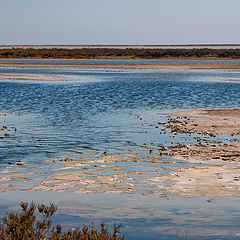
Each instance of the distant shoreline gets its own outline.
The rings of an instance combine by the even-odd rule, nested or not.
[[[202,48],[219,49],[240,49],[240,44],[235,43],[231,44],[158,44],[160,45],[152,44],[145,44],[147,45],[141,44],[89,44],[73,44],[69,45],[59,44],[38,44],[34,45],[22,44],[16,45],[18,44],[12,44],[14,45],[8,44],[4,44],[0,45],[0,49],[21,48],[19,49],[29,48],[33,48],[37,49],[48,48],[48,49],[55,48],[59,49],[66,48],[74,49],[89,48],[118,48],[122,49],[129,48],[134,48],[139,49],[137,48],[150,49],[189,49],[187,48],[194,49]]]
[[[96,69],[142,69],[177,70],[221,70],[236,71],[240,71],[240,64],[224,64],[220,63],[214,64],[203,64],[199,61],[206,61],[210,60],[217,61],[235,61],[232,59],[212,59],[214,58],[208,59],[204,58],[200,59],[193,58],[189,59],[178,58],[164,59],[160,59],[163,61],[172,61],[175,63],[168,63],[170,64],[162,63],[147,63],[147,59],[136,59],[125,58],[123,59],[115,58],[93,59],[36,59],[38,58],[32,59],[33,58],[12,59],[8,58],[5,62],[0,62],[0,67],[33,67],[31,68],[38,67],[69,67],[73,68]],[[8,62],[7,60],[50,60],[54,60],[65,61],[63,62]],[[196,61],[196,64],[180,63],[182,64],[176,63],[179,61]],[[113,60],[119,61],[116,63],[109,62],[105,63],[101,62],[101,60],[110,60],[115,61]],[[69,60],[81,60],[84,62],[78,62],[74,63]],[[146,61],[145,63],[134,62],[134,60]],[[131,63],[124,62],[124,60],[132,60]],[[88,60],[93,60],[97,62],[85,62]],[[148,59],[149,61],[154,59]],[[123,60],[123,62],[120,61]]]
[[[22,60],[41,60],[66,61],[105,61],[103,60],[110,61],[122,61],[120,60],[127,61],[155,61],[197,61],[240,61],[240,56],[239,58],[225,57],[176,57],[172,57],[152,58],[146,58],[136,57],[126,56],[122,57],[102,56],[104,57],[99,57],[79,58],[56,58],[48,57],[50,58],[32,57],[0,57],[0,61],[17,60],[17,61]]]

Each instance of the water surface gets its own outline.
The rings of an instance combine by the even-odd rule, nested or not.
[[[155,127],[159,121],[166,121],[166,116],[160,114],[184,109],[207,108],[240,108],[240,72],[192,71],[138,70],[129,70],[115,71],[62,68],[10,68],[0,68],[0,73],[31,74],[50,76],[60,76],[72,81],[43,82],[4,80],[0,81],[0,112],[7,114],[0,116],[0,126],[7,125],[11,138],[4,138],[5,131],[0,131],[0,166],[1,170],[7,169],[9,162],[14,163],[20,160],[28,163],[28,171],[46,171],[52,167],[46,160],[77,154],[92,152],[112,154],[127,153],[133,154],[148,153],[150,149],[157,149],[158,144],[171,145],[175,141],[187,143],[193,141],[187,136],[177,135],[173,141],[170,132],[160,135],[160,129]],[[240,207],[238,198],[215,198],[215,202],[208,204],[207,198],[193,197],[184,199],[173,195],[167,199],[155,194],[147,194],[141,190],[124,194],[106,194],[98,193],[91,195],[67,193],[13,191],[1,192],[0,201],[1,215],[9,208],[14,208],[20,200],[53,201],[59,206],[59,212],[56,219],[64,224],[66,228],[75,223],[88,223],[105,221],[109,223],[116,221],[122,224],[122,231],[126,233],[128,239],[160,239],[176,239],[176,235],[184,235],[185,228],[190,234],[192,239],[239,239],[239,219]],[[154,169],[161,169],[164,164],[142,163],[127,162],[129,163],[119,163],[118,167],[124,167],[134,172],[141,167],[150,175]],[[190,164],[167,159],[169,167],[189,166]]]

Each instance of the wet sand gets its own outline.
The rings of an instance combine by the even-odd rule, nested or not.
[[[211,197],[218,196],[240,196],[240,183],[239,185],[240,177],[239,173],[240,171],[240,165],[238,164],[237,166],[233,165],[225,165],[203,166],[193,167],[178,169],[166,176],[151,178],[146,180],[153,184],[158,185],[159,188],[165,190],[169,193],[173,193],[184,196],[207,196]],[[174,183],[168,187],[166,184],[167,182]]]
[[[31,191],[48,191],[61,192],[84,193],[129,193],[133,192],[147,195],[155,192],[148,187],[144,187],[143,185],[147,175],[158,173],[157,167],[152,167],[151,171],[144,169],[143,162],[156,163],[161,163],[162,159],[159,155],[153,156],[149,156],[145,154],[121,154],[109,155],[93,152],[82,154],[76,154],[66,158],[46,160],[46,165],[48,165],[48,171],[43,167],[36,169],[36,171],[29,170],[29,163],[22,163],[20,166],[18,163],[10,165],[1,171],[0,182],[0,191],[18,190]],[[136,165],[136,171],[130,171],[123,164],[130,161]],[[119,163],[123,163],[122,167],[117,166]],[[156,191],[155,194],[163,194]],[[42,171],[46,172],[43,175]]]

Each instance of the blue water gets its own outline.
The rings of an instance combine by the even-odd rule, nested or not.
[[[62,75],[69,78],[87,78],[89,82],[83,81],[48,83],[0,81],[0,108],[2,112],[10,112],[19,113],[23,115],[21,124],[16,123],[18,129],[17,136],[10,148],[9,143],[1,143],[1,147],[7,147],[6,151],[1,151],[0,156],[1,162],[7,162],[10,154],[13,160],[19,160],[20,151],[22,160],[35,160],[35,154],[41,155],[54,156],[62,153],[87,150],[91,150],[116,152],[120,148],[124,151],[132,146],[122,146],[128,142],[132,145],[141,145],[145,136],[137,134],[142,129],[134,128],[135,124],[140,124],[135,115],[139,114],[147,119],[150,115],[155,116],[155,120],[146,120],[150,123],[156,124],[159,117],[157,113],[164,111],[168,112],[173,110],[195,108],[209,108],[240,107],[239,88],[239,82],[225,82],[221,80],[238,77],[238,73],[200,73],[194,72],[134,71],[120,73],[90,72],[71,69],[60,70],[56,69],[25,69],[11,68],[9,69],[0,69],[0,72],[49,74],[47,75]],[[27,146],[29,151],[24,151]]]
[[[0,114],[0,126],[8,124],[10,136],[14,137],[0,140],[0,167],[4,167],[9,162],[25,161],[31,163],[33,168],[37,168],[43,164],[43,160],[59,157],[66,154],[94,151],[99,152],[106,151],[111,154],[120,153],[138,153],[155,147],[159,144],[171,144],[168,135],[159,135],[159,129],[155,128],[157,122],[165,119],[160,113],[184,109],[207,108],[240,108],[240,72],[178,71],[150,70],[111,71],[61,68],[25,68],[0,68],[0,73],[43,74],[47,76],[62,76],[71,81],[63,82],[41,82],[5,80],[0,81],[0,112],[9,113],[5,116]],[[221,222],[218,215],[222,203],[220,199],[215,208],[206,204],[206,199],[200,201],[201,211],[196,204],[189,210],[183,199],[169,203],[161,202],[163,209],[158,213],[162,216],[156,216],[155,212],[162,208],[157,203],[157,197],[148,201],[148,197],[130,195],[126,197],[126,205],[121,206],[121,195],[112,202],[111,211],[104,214],[104,201],[109,201],[107,196],[99,196],[99,201],[93,203],[94,199],[84,199],[84,205],[88,202],[93,204],[95,208],[96,214],[92,213],[81,212],[81,218],[87,221],[99,221],[103,220],[111,222],[115,220],[123,224],[123,229],[129,239],[159,239],[161,231],[163,239],[176,239],[176,234],[172,231],[168,232],[165,228],[172,226],[181,229],[185,227],[189,229],[208,228],[205,220],[210,215],[212,220],[217,220],[210,228],[222,228],[230,232],[239,228],[239,215],[235,215],[225,221]],[[221,213],[221,218],[235,210],[240,213],[239,205],[236,199],[230,200],[235,204],[229,204]],[[80,218],[74,214],[65,213],[57,215],[59,220],[68,221],[70,225]],[[212,235],[208,237],[197,235],[190,239],[229,239],[229,232],[226,236]],[[63,204],[60,200],[56,200],[60,206],[72,206],[66,196]],[[134,213],[137,208],[140,215],[128,216],[128,208]],[[134,163],[128,163],[131,170],[135,168]],[[45,197],[54,200],[55,196],[51,194]],[[82,204],[75,199],[76,208]],[[6,199],[13,198],[12,194],[6,195]],[[142,205],[142,211],[140,206],[136,207],[138,200]],[[36,196],[31,195],[27,197],[36,200]],[[237,239],[236,236],[231,235],[230,239]],[[151,164],[147,164],[143,166],[151,168]],[[2,205],[6,206],[2,196]],[[199,221],[200,227],[193,221]],[[121,209],[114,213],[115,208]],[[4,137],[2,131],[0,137]],[[185,137],[183,141],[189,141]],[[96,206],[101,203],[102,207]],[[16,132],[12,130],[16,127]],[[182,140],[180,135],[178,140]]]

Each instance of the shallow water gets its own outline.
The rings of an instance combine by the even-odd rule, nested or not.
[[[26,74],[30,73],[54,75],[60,75],[75,81],[71,82],[53,82],[49,83],[35,82],[1,81],[0,108],[2,112],[14,112],[4,118],[9,124],[17,127],[16,138],[1,144],[2,148],[8,148],[0,154],[2,162],[8,161],[9,153],[12,161],[23,160],[40,161],[34,156],[45,157],[54,157],[68,152],[95,151],[102,151],[107,150],[114,153],[121,151],[125,152],[140,146],[144,143],[148,144],[151,142],[162,141],[154,127],[148,125],[155,125],[160,118],[159,113],[182,109],[197,108],[210,108],[239,107],[239,82],[225,82],[224,80],[240,77],[238,73],[227,73],[172,71],[150,71],[104,72],[91,72],[72,69],[34,69],[2,68],[0,72],[22,73]],[[145,129],[149,134],[144,134]],[[22,114],[16,117],[18,113]],[[142,118],[141,122],[138,116]]]
[[[125,154],[148,154],[150,149],[156,150],[159,144],[170,145],[176,142],[192,143],[193,139],[186,135],[177,135],[173,137],[170,132],[160,135],[161,127],[157,126],[158,121],[166,121],[168,116],[160,114],[183,109],[208,108],[240,108],[240,72],[192,71],[136,70],[95,70],[63,68],[13,68],[0,68],[0,73],[31,74],[50,76],[60,76],[72,81],[42,82],[4,80],[0,81],[0,111],[7,115],[0,115],[0,126],[6,125],[9,129],[0,132],[0,167],[2,171],[9,170],[9,162],[14,163],[18,161],[27,162],[26,167],[18,168],[17,172],[26,174],[35,173],[38,179],[40,175],[46,177],[50,174],[50,170],[56,166],[49,160],[75,154],[87,154],[91,152],[102,154],[105,150],[108,155]],[[157,190],[141,183],[141,177],[137,178],[138,184],[134,191],[122,194],[104,194],[100,191],[92,195],[74,194],[70,191],[64,193],[11,191],[1,192],[0,201],[1,214],[8,208],[15,207],[20,200],[53,201],[61,208],[56,219],[68,226],[76,222],[87,223],[105,221],[111,224],[115,220],[123,225],[122,231],[126,233],[128,239],[158,239],[162,233],[162,239],[176,239],[176,234],[184,235],[184,229],[190,233],[192,239],[238,239],[239,230],[240,206],[237,198],[215,198],[214,203],[208,203],[206,198],[180,198],[173,195],[166,198],[148,192]],[[164,159],[165,162],[154,163],[145,159],[140,164],[135,162],[118,162],[113,166],[124,169],[115,174],[144,170],[144,176],[149,176],[156,170],[166,166],[173,169],[191,164],[170,159]],[[111,163],[102,174],[106,175],[111,174]],[[90,165],[84,171],[96,174]],[[11,138],[5,136],[6,131]]]

